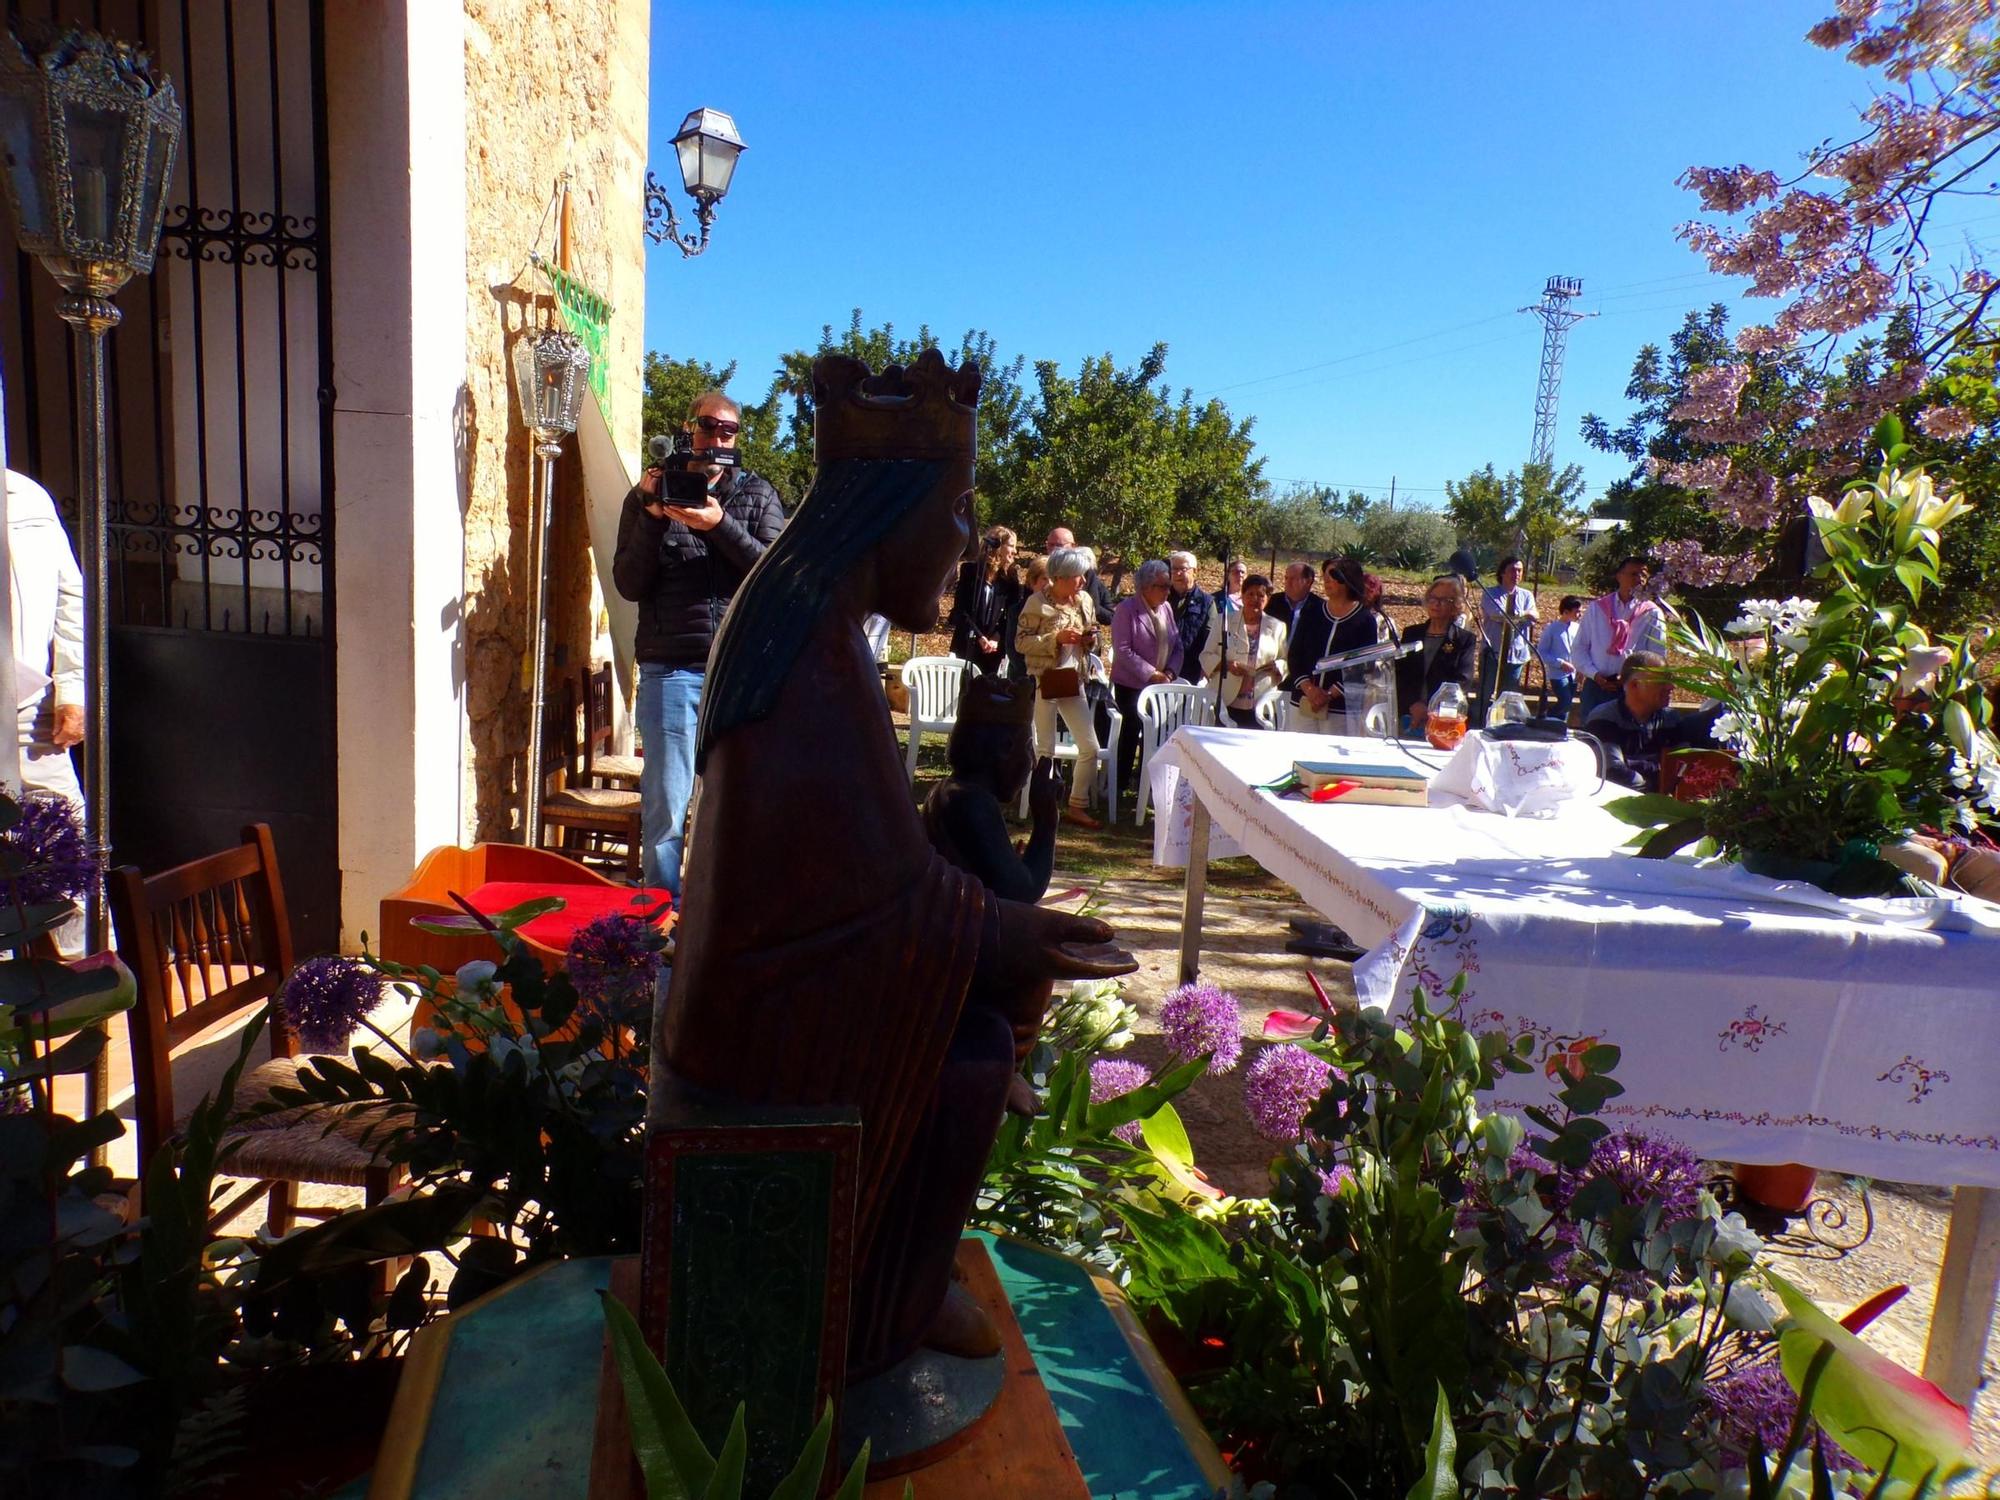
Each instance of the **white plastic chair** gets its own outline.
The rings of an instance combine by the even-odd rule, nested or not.
[[[1364,734],[1385,739],[1391,736],[1392,726],[1388,706],[1380,702],[1369,704],[1363,716]]]
[[[1141,755],[1136,796],[1135,823],[1144,827],[1150,796],[1149,765],[1154,752],[1182,725],[1214,725],[1214,691],[1199,684],[1171,683],[1150,685],[1141,690],[1138,703],[1141,720]]]
[[[1107,820],[1115,819],[1117,805],[1118,777],[1116,748],[1122,727],[1122,714],[1114,707],[1107,707],[1109,733],[1107,743],[1100,747],[1096,775],[1097,783],[1092,792],[1103,797],[1102,806],[1108,809]],[[1054,760],[1075,762],[1079,751],[1066,723],[1058,714],[1056,722],[1056,743],[1051,753]],[[1028,815],[1028,789],[1024,786],[1018,801],[1017,818],[1025,820]]]
[[[1264,729],[1280,731],[1285,730],[1289,724],[1291,705],[1289,696],[1274,686],[1262,695],[1255,703],[1253,711],[1258,722]]]
[[[911,658],[902,665],[902,680],[909,693],[909,725],[906,763],[909,777],[914,786],[922,735],[929,731],[949,734],[954,724],[966,672],[976,670],[968,661],[952,656]]]

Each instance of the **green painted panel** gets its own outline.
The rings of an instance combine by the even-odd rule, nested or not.
[[[604,1320],[597,1292],[609,1286],[610,1259],[597,1258],[561,1263],[484,1306],[457,1316],[426,1433],[412,1500],[460,1500],[476,1496],[506,1496],[513,1500],[579,1500],[587,1491]]]
[[[997,1273],[1092,1494],[1102,1500],[1208,1500],[1214,1493],[1170,1413],[1162,1406],[1085,1266],[1020,1242],[986,1239]]]

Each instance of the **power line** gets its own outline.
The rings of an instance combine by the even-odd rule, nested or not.
[[[1212,396],[1223,392],[1309,373],[1372,356],[1495,322],[1514,315],[1508,311],[1409,338],[1371,349],[1359,351],[1291,370],[1255,377],[1205,390],[1196,394],[1202,397]]]

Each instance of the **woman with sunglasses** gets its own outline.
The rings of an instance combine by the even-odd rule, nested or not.
[[[1425,625],[1421,637],[1423,651],[1400,658],[1395,667],[1400,714],[1415,729],[1421,729],[1427,716],[1429,700],[1445,681],[1456,681],[1470,700],[1476,686],[1478,637],[1462,623],[1467,604],[1465,581],[1454,573],[1436,577],[1425,594]]]

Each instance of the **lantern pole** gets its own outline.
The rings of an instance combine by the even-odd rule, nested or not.
[[[560,436],[546,428],[536,430],[539,477],[538,493],[532,496],[530,523],[530,565],[528,603],[531,625],[528,776],[523,798],[523,843],[532,848],[540,846],[545,711],[546,699],[548,533],[551,522],[556,460],[562,450]]]
[[[108,630],[109,578],[108,533],[108,414],[106,404],[106,349],[108,332],[121,321],[122,313],[109,297],[81,293],[62,296],[55,307],[59,317],[71,325],[79,351],[76,375],[80,558],[85,594],[84,667],[85,678],[84,799],[87,843],[94,850],[110,849]],[[85,900],[88,952],[101,952],[110,946],[109,922],[102,882],[93,882]]]
[[[530,472],[528,599],[530,642],[523,675],[529,696],[528,742],[522,788],[521,824],[523,841],[528,847],[540,847],[541,803],[546,750],[548,537],[552,523],[556,460],[561,454],[565,436],[576,429],[590,362],[589,352],[572,333],[547,328],[529,342],[517,346],[516,375],[523,418],[534,439],[538,463]]]

